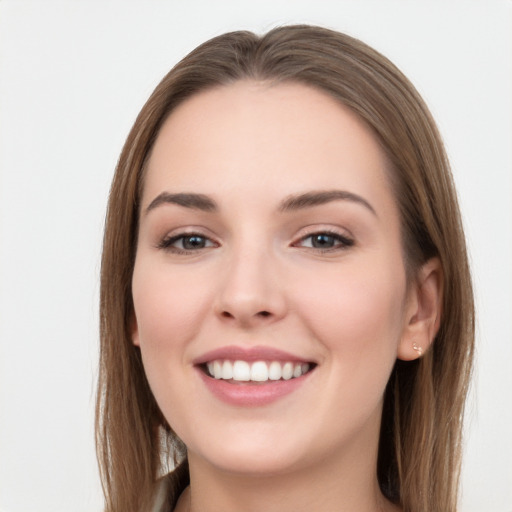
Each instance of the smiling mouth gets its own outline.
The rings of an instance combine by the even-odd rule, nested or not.
[[[312,363],[285,361],[262,361],[228,360],[216,359],[200,365],[203,372],[208,376],[215,379],[236,383],[250,382],[255,383],[260,383],[280,381],[286,381],[298,378],[312,371],[316,365]]]

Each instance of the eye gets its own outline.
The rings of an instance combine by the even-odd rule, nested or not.
[[[354,245],[354,241],[351,239],[338,233],[330,232],[318,232],[306,236],[300,239],[296,245],[303,247],[322,250],[330,250],[343,249]]]
[[[178,253],[187,253],[197,251],[203,249],[217,246],[217,244],[207,237],[200,234],[191,233],[189,234],[179,234],[165,238],[159,243],[158,248],[167,250]]]

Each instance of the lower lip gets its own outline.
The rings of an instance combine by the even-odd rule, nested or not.
[[[247,382],[233,383],[220,379],[216,379],[208,376],[202,370],[198,369],[199,374],[206,386],[212,394],[224,402],[230,405],[256,407],[266,405],[292,393],[302,385],[312,372],[311,371],[300,377],[288,380],[268,381],[265,383],[255,383]]]

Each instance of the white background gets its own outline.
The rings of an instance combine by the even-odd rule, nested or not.
[[[449,2],[445,1],[245,1],[36,2],[0,1],[0,508],[3,512],[100,511],[101,495],[94,454],[92,422],[96,371],[98,280],[103,218],[109,184],[121,146],[143,102],[170,67],[200,42],[225,31],[244,28],[262,32],[278,24],[302,22],[315,23],[344,31],[367,42],[392,59],[416,85],[431,108],[445,138],[460,195],[475,277],[479,325],[477,367],[469,408],[461,512],[512,512],[512,249],[512,149],[512,3],[506,0]]]

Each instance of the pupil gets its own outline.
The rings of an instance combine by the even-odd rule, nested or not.
[[[184,249],[193,249],[204,248],[205,246],[205,241],[204,237],[196,236],[188,236],[190,237],[185,237],[183,240],[183,245]]]
[[[313,247],[318,248],[332,247],[334,242],[334,239],[332,235],[323,234],[319,234],[314,236],[312,242]]]

